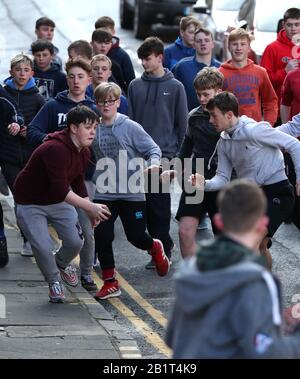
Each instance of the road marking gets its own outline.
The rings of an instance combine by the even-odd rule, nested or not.
[[[119,299],[115,298],[111,298],[106,300],[111,304],[124,316],[135,326],[137,331],[138,331],[144,336],[146,341],[154,347],[154,348],[167,357],[171,357],[171,351],[166,345],[162,338],[150,327],[142,320]],[[93,273],[93,278],[98,287],[102,286],[103,282],[97,275],[96,273]]]
[[[165,343],[159,335],[133,312],[119,299],[111,298],[107,299],[115,308],[133,324],[139,332],[143,334],[147,342],[160,352],[167,357],[171,357],[171,350],[167,347]],[[122,287],[136,303],[142,307],[152,318],[165,328],[167,321],[160,311],[157,310],[140,295],[118,272],[117,277]],[[95,272],[93,272],[93,278],[98,287],[101,288],[103,284],[103,282]],[[79,264],[79,255],[73,261],[77,264]],[[56,238],[53,233],[50,232],[53,238]]]
[[[167,324],[167,320],[161,312],[156,309],[146,300],[119,274],[121,273],[117,273],[117,278],[121,286],[130,296],[137,304],[141,307],[156,321],[163,327],[165,328]]]

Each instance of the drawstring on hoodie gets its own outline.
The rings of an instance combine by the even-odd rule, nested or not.
[[[211,163],[213,158],[217,151],[218,145],[220,141],[220,140],[219,138],[218,142],[217,142],[213,153],[209,160],[207,168],[208,168],[209,171],[211,168]]]

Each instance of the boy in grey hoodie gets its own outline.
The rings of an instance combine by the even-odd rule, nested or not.
[[[219,213],[215,215],[215,222],[219,229],[223,230],[224,234],[208,245],[200,247],[196,256],[183,261],[175,279],[175,305],[167,326],[166,342],[173,350],[173,359],[210,358],[230,359],[239,358],[300,358],[300,337],[299,318],[296,319],[296,309],[291,309],[291,317],[285,318],[286,330],[295,335],[282,335],[283,327],[279,282],[263,266],[255,248],[265,234],[269,220],[266,215],[267,201],[262,190],[255,184],[245,180],[234,180],[218,196]]]
[[[183,141],[187,126],[187,120],[188,112],[186,95],[182,83],[175,79],[171,72],[163,67],[163,62],[164,44],[158,37],[149,37],[142,43],[137,52],[140,59],[145,70],[141,77],[136,79],[131,82],[128,90],[128,114],[131,119],[139,123],[158,145],[162,152],[162,157],[170,160],[175,157],[178,152]],[[171,257],[171,251],[174,245],[169,233],[171,216],[171,207],[170,194],[161,192],[155,194],[148,190],[146,195],[147,209],[147,227],[150,234],[153,238],[159,238],[162,242],[167,255]],[[151,264],[145,268],[153,268]]]
[[[143,181],[144,158],[147,162],[148,170],[158,171],[161,155],[161,151],[157,145],[141,126],[124,115],[118,113],[117,110],[120,105],[121,89],[116,83],[101,83],[95,90],[95,100],[101,114],[100,124],[97,129],[96,136],[93,145],[93,149],[97,163],[96,171],[94,175],[96,186],[94,202],[104,204],[109,208],[112,215],[111,218],[95,229],[95,245],[102,272],[104,283],[103,287],[96,293],[95,298],[101,300],[121,295],[119,284],[115,277],[115,265],[112,245],[114,238],[114,224],[118,216],[120,216],[127,238],[134,246],[140,249],[149,251],[155,263],[157,272],[160,276],[164,276],[168,273],[170,264],[168,258],[165,254],[161,240],[153,239],[146,231],[146,206]]]
[[[296,187],[296,194],[300,196],[300,144],[297,139],[279,130],[272,128],[268,122],[257,122],[245,116],[239,117],[239,106],[237,98],[230,92],[222,92],[208,102],[207,107],[210,114],[210,121],[221,134],[216,150],[218,151],[218,165],[216,174],[211,180],[204,180],[203,176],[197,174],[192,176],[191,181],[198,187],[202,188],[206,191],[214,191],[222,189],[226,183],[230,181],[232,170],[235,169],[238,178],[246,178],[260,185],[266,194],[268,202],[268,214],[270,221],[266,234],[262,240],[259,248],[262,255],[267,259],[269,268],[272,264],[272,258],[268,250],[270,246],[270,239],[275,233],[283,221],[287,219],[293,210],[294,202],[293,188],[286,175],[283,155],[281,150],[287,151],[291,156],[294,163],[297,178]]]

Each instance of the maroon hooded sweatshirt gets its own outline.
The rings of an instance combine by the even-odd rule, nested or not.
[[[88,196],[84,182],[84,176],[90,156],[89,149],[83,149],[79,152],[77,148],[71,140],[68,130],[64,130],[49,134],[47,140],[35,150],[27,164],[19,174],[14,185],[14,198],[17,204],[30,205],[28,204],[43,205],[47,205],[56,204],[64,201],[71,188],[79,196],[84,197]]]

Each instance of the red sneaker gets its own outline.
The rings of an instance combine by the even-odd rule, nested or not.
[[[121,292],[119,284],[117,280],[113,281],[115,282],[104,281],[104,283],[102,287],[94,296],[96,300],[101,299],[101,300],[113,297],[117,297],[121,295]]]
[[[157,239],[153,239],[153,245],[150,251],[150,253],[154,261],[156,268],[156,270],[159,276],[163,276],[167,275],[168,272],[170,267],[170,263],[169,260],[164,251],[163,245],[161,241]]]

